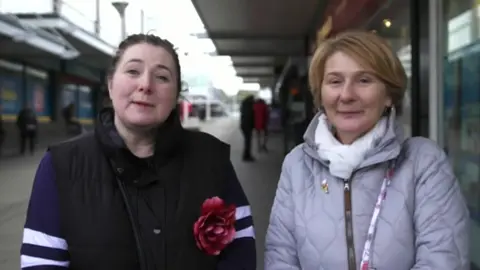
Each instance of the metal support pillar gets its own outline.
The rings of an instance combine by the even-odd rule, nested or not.
[[[128,5],[128,2],[112,2],[112,4],[118,12],[120,16],[121,20],[121,38],[122,42],[127,36],[126,29],[126,16],[125,11]]]
[[[443,88],[443,48],[442,50],[443,42],[438,42],[443,40],[442,17],[443,13],[441,1],[433,0],[429,0],[429,33],[428,37],[429,47],[429,68],[430,66],[429,79],[429,138],[441,144],[441,138],[444,131],[440,129],[441,123],[443,120],[443,113],[441,109],[443,102],[442,98]]]
[[[52,2],[52,6],[53,12],[55,15],[59,15],[61,12],[62,0],[53,0]]]
[[[97,36],[100,35],[101,30],[100,26],[101,20],[100,22],[101,17],[100,12],[100,0],[96,0],[95,5],[96,14],[95,25],[95,33]]]

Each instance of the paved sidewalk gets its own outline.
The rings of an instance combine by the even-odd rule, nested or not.
[[[3,162],[0,165],[0,269],[5,270],[10,270],[19,269],[19,252],[22,230],[29,196],[33,179],[40,155],[32,157],[27,157],[16,162]]]
[[[223,141],[227,142],[234,131],[238,130],[239,124],[239,119],[235,117],[223,117],[221,118],[212,119],[211,121],[202,123],[200,126],[200,130],[207,133],[211,134]]]
[[[257,154],[255,143],[252,152],[257,161],[253,162],[242,162],[243,142],[243,138],[237,126],[229,138],[227,142],[231,144],[231,159],[236,171],[238,177],[250,202],[252,209],[252,213],[255,225],[257,249],[257,270],[263,270],[263,260],[265,236],[269,221],[270,212],[281,170],[281,166],[284,157],[283,152],[283,134],[272,134],[269,139],[269,153]]]
[[[281,170],[281,166],[284,158],[283,141],[283,134],[279,133],[274,133],[270,135],[268,144],[270,152],[266,153],[258,154],[254,142],[252,152],[256,159],[255,162],[242,162],[243,144],[243,137],[239,128],[238,122],[238,118],[226,118],[213,121],[208,124],[203,126],[202,131],[207,132],[221,139],[231,145],[231,159],[239,179],[250,202],[255,225],[257,248],[257,270],[264,270],[263,260],[265,236],[269,221],[270,212]]]

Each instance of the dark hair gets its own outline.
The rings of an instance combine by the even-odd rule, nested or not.
[[[134,45],[145,43],[154,46],[160,47],[166,50],[171,55],[174,60],[175,68],[177,75],[177,90],[179,94],[182,89],[181,76],[181,71],[179,59],[178,55],[174,46],[171,42],[158,36],[150,34],[134,34],[129,36],[124,40],[120,43],[112,60],[109,68],[107,73],[108,79],[111,79],[117,68],[118,64],[124,53],[127,49]]]

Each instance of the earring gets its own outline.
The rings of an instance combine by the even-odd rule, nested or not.
[[[391,112],[392,108],[391,106],[388,106],[384,108],[384,110],[383,114],[386,115],[387,115]]]

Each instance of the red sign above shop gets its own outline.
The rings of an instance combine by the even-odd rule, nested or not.
[[[327,34],[327,37],[348,29],[353,29],[361,27],[366,24],[371,17],[375,15],[378,10],[388,1],[386,0],[332,0],[329,5],[328,5],[324,14],[324,25],[318,28],[319,30],[324,29],[325,32],[325,27],[330,28]],[[327,27],[326,24],[330,24]]]

